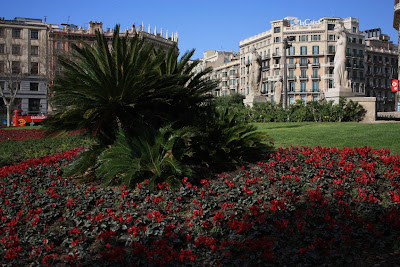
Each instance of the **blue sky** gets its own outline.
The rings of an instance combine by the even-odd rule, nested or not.
[[[388,34],[397,45],[398,39],[397,33],[393,26],[393,16],[394,0],[286,0],[282,1],[268,0],[145,0],[138,1],[116,0],[70,0],[66,1],[54,0],[49,1],[15,0],[2,0],[0,16],[9,19],[16,17],[43,18],[47,15],[47,22],[58,24],[69,22],[87,28],[89,21],[103,21],[103,28],[113,28],[118,22],[123,30],[133,24],[140,25],[144,22],[146,31],[149,23],[153,32],[156,25],[158,32],[162,27],[164,32],[178,32],[179,38],[179,48],[182,53],[193,48],[197,49],[193,58],[202,57],[203,52],[210,49],[218,50],[239,51],[239,41],[270,29],[270,21],[280,19],[289,16],[297,17],[302,20],[307,19],[318,19],[326,16],[349,17],[359,18],[360,24],[360,30],[375,28],[381,28],[383,33]]]

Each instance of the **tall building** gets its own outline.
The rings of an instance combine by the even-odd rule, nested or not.
[[[288,67],[287,73],[288,99],[290,104],[299,99],[306,101],[316,100],[322,97],[324,92],[333,87],[333,75],[336,37],[334,31],[335,23],[342,22],[347,32],[347,45],[346,54],[348,79],[351,83],[351,88],[355,95],[365,96],[364,73],[364,63],[365,45],[364,34],[359,31],[359,21],[355,18],[324,17],[318,20],[300,20],[296,17],[287,17],[280,20],[271,21],[271,28],[264,32],[240,41],[240,80],[239,91],[245,94],[249,94],[249,72],[251,53],[254,48],[262,60],[262,82],[261,93],[273,102],[273,93],[274,83],[282,79],[284,74],[284,65]],[[286,64],[283,60],[284,39],[289,40],[291,47],[287,49]]]
[[[4,18],[0,20],[0,86],[6,89],[11,82],[11,87],[20,87],[19,92],[14,102],[14,106],[20,108],[25,111],[29,111],[37,114],[41,112],[45,113],[47,110],[47,60],[48,54],[47,45],[48,41],[47,24],[40,19],[18,18],[11,20],[5,20]],[[5,106],[1,98],[0,107],[0,113],[5,114]],[[6,97],[9,98],[9,91],[5,90]]]
[[[233,51],[223,51],[209,50],[203,53],[203,58],[199,58],[200,62],[196,68],[195,72],[199,72],[204,70],[207,68],[212,67],[213,69],[212,73],[210,74],[210,78],[218,81],[218,85],[216,89],[211,93],[216,96],[225,96],[229,95],[233,93],[238,93],[238,89],[239,69],[238,53],[234,53]]]
[[[379,112],[386,112],[395,111],[395,93],[391,91],[391,81],[398,78],[398,46],[392,43],[389,36],[381,33],[381,29],[379,28],[363,31],[365,32],[366,54],[365,58],[366,68],[366,96],[372,97],[376,97],[377,101],[376,110]]]
[[[5,20],[3,17],[0,21],[0,87],[7,87],[9,83],[16,87],[20,88],[14,103],[13,109],[22,109],[24,113],[35,114],[48,112],[48,89],[51,85],[54,77],[61,71],[56,59],[58,55],[68,55],[71,49],[71,45],[74,43],[79,45],[80,41],[91,43],[95,41],[95,31],[98,30],[104,33],[106,37],[112,40],[113,33],[113,29],[107,29],[104,32],[102,22],[89,22],[89,27],[85,29],[72,24],[65,24],[57,25],[44,22],[40,19],[20,18],[16,18],[12,20]],[[151,43],[156,50],[162,50],[166,51],[175,46],[177,47],[178,37],[177,33],[173,33],[168,37],[168,30],[164,34],[161,28],[159,32],[155,27],[152,34],[149,25],[148,31],[144,31],[144,23],[136,29],[135,25],[120,34],[121,35],[128,33],[128,37],[137,35],[146,42]],[[2,100],[0,98],[0,123],[2,123],[6,113],[6,109]],[[6,97],[9,98],[9,92],[5,90]]]

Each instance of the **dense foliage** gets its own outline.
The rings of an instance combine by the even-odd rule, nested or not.
[[[205,77],[212,69],[206,69],[198,73],[194,71],[200,61],[189,61],[195,50],[187,52],[180,59],[176,47],[171,48],[168,52],[154,50],[150,43],[136,35],[132,37],[127,35],[121,36],[117,25],[111,42],[100,32],[96,32],[96,41],[93,46],[83,43],[81,47],[74,45],[71,57],[60,57],[59,61],[63,69],[62,74],[58,76],[52,89],[55,93],[52,102],[56,109],[44,123],[50,132],[86,128],[98,143],[89,150],[81,154],[68,173],[86,173],[93,178],[133,185],[138,181],[152,177],[151,181],[162,179],[173,180],[184,174],[194,173],[199,178],[203,172],[195,171],[207,169],[212,172],[213,162],[225,159],[225,167],[230,167],[229,163],[242,161],[247,156],[239,153],[251,147],[263,148],[264,152],[271,148],[263,143],[266,139],[266,135],[250,133],[255,129],[240,122],[222,118],[211,101],[212,97],[210,93],[215,87],[215,82]],[[166,126],[172,129],[167,138],[174,136],[175,144],[168,144],[168,139],[161,145],[157,135],[151,134],[163,131]],[[107,169],[118,165],[122,168],[112,171]],[[224,153],[207,153],[222,149]],[[163,145],[172,146],[169,150],[164,150]],[[122,148],[127,153],[118,153]],[[97,177],[93,175],[98,167]],[[214,146],[221,143],[223,147]],[[235,126],[234,130],[226,129]]]
[[[46,136],[43,131],[36,129],[22,129],[0,129],[0,166],[10,165],[16,162],[58,153],[66,151],[81,146],[87,146],[93,142],[82,134],[82,131],[75,131],[55,136]]]
[[[339,99],[339,103],[335,104],[331,101],[321,100],[304,103],[304,100],[298,100],[286,110],[282,106],[281,104],[275,104],[270,102],[260,103],[254,103],[253,108],[236,102],[237,96],[231,99],[227,96],[225,101],[221,100],[216,101],[217,105],[228,106],[231,112],[238,113],[241,119],[248,122],[320,122],[337,122],[360,121],[362,120],[366,112],[361,105],[356,102],[343,98]]]
[[[62,178],[60,167],[78,151],[67,153],[54,157],[48,157],[2,171],[0,185],[0,260],[2,264],[25,266],[30,265],[55,265],[59,264],[80,265],[119,266],[125,265],[150,266],[166,265],[171,266],[237,265],[258,266],[330,265],[337,266],[360,263],[363,267],[367,258],[373,262],[373,256],[398,251],[400,242],[400,155],[390,155],[388,150],[372,150],[368,147],[351,149],[292,147],[273,152],[268,159],[249,169],[244,167],[235,174],[227,175],[222,173],[219,179],[212,181],[203,179],[200,186],[194,186],[185,178],[180,190],[171,190],[167,184],[161,183],[152,191],[147,180],[131,190],[125,187],[119,189],[99,188],[89,185],[77,185],[70,179]]]

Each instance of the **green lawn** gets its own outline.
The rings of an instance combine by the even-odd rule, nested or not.
[[[400,123],[358,123],[354,122],[336,123],[315,123],[311,122],[295,123],[283,122],[285,123],[255,123],[259,130],[266,131],[275,143],[276,147],[284,146],[285,147],[293,145],[296,146],[321,146],[332,147],[334,146],[339,148],[348,147],[370,146],[375,149],[384,148],[389,148],[393,154],[400,154]]]

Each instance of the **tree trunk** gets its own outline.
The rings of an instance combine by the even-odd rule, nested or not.
[[[10,127],[11,116],[9,115],[11,115],[10,108],[11,110],[11,105],[9,104],[6,105],[7,111],[7,127]]]

